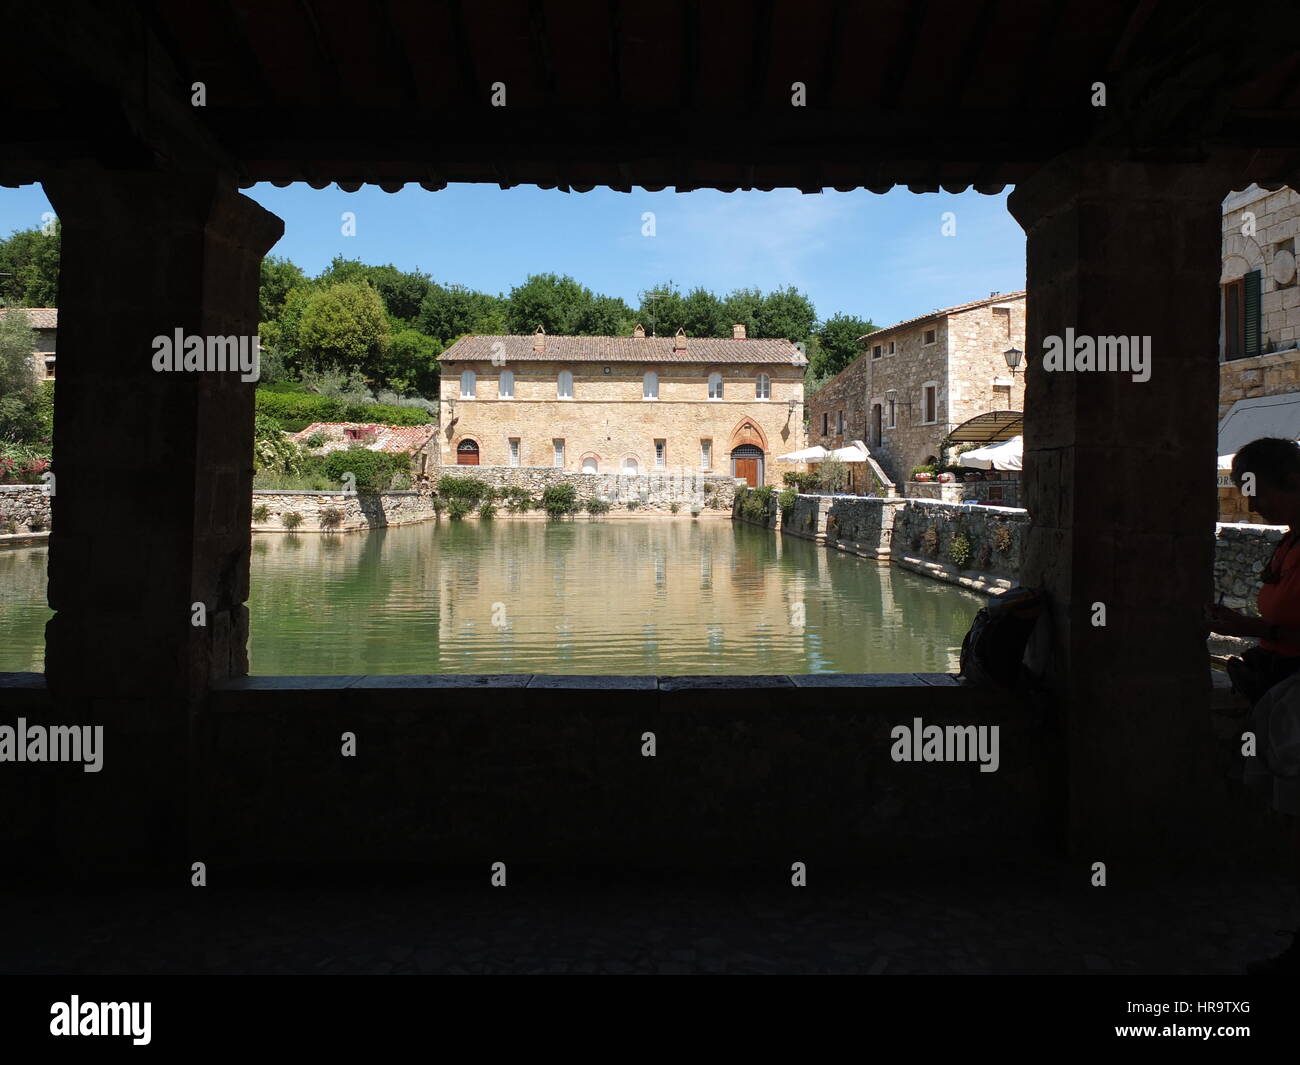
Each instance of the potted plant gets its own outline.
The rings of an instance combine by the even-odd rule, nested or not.
[[[915,467],[912,472],[914,480],[920,482],[927,482],[931,480],[934,472],[932,467],[924,465]]]
[[[937,481],[941,483],[952,483],[955,479],[955,475],[950,472],[944,472],[937,475]]]

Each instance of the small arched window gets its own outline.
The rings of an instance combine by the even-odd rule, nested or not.
[[[573,376],[571,372],[566,370],[561,372],[558,376],[557,387],[557,394],[558,398],[573,398]]]
[[[462,372],[460,380],[460,394],[461,398],[474,398],[476,394],[476,376],[474,372],[470,370],[466,370]]]
[[[499,379],[499,398],[508,399],[514,399],[514,380],[513,373],[508,370],[502,370]]]
[[[723,383],[721,374],[717,373],[709,374],[708,383],[708,398],[712,400],[723,398]]]
[[[659,381],[656,373],[652,372],[646,372],[643,377],[643,399],[651,400],[659,398]]]
[[[594,457],[589,456],[582,459],[582,473],[598,473],[598,460]]]
[[[623,473],[631,475],[635,475],[639,473],[639,465],[637,459],[632,456],[624,457],[623,464]]]
[[[770,399],[771,390],[770,377],[765,374],[760,374],[757,379],[756,386],[756,398],[763,400]]]

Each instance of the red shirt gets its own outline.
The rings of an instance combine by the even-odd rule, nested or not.
[[[1281,578],[1275,583],[1264,583],[1258,595],[1257,603],[1260,616],[1267,623],[1286,628],[1300,628],[1300,550],[1295,550],[1296,536],[1289,530],[1276,548],[1268,567]],[[1300,644],[1275,642],[1266,639],[1259,641],[1262,649],[1286,656],[1300,656]]]

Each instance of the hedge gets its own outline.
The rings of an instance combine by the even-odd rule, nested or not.
[[[388,404],[365,404],[347,403],[337,398],[307,393],[286,393],[257,389],[255,398],[257,412],[276,419],[286,431],[297,432],[315,422],[355,422],[402,426],[430,424],[433,416],[421,408],[395,406]]]
[[[363,492],[379,492],[389,490],[395,476],[409,470],[410,460],[408,455],[374,451],[361,448],[336,451],[327,456],[324,463],[324,472],[332,481],[342,484],[344,473],[352,473],[356,479],[356,490]]]

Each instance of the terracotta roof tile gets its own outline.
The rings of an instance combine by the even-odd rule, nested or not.
[[[542,352],[533,351],[534,335],[471,335],[460,338],[440,356],[440,363],[492,360],[497,342],[503,344],[506,362],[534,362],[538,361],[733,364],[777,364],[806,366],[806,358],[790,341],[783,339],[686,338],[684,352],[674,351],[676,340],[670,336],[634,338],[626,337],[546,335]]]
[[[34,329],[57,329],[58,308],[10,308],[8,309],[0,309],[0,314],[7,314],[10,310],[26,312],[30,327]]]
[[[369,450],[398,453],[415,451],[424,446],[437,431],[437,424],[428,424],[412,426],[393,426],[365,423],[314,423],[297,433],[291,434],[291,438],[300,445],[317,432],[329,438],[322,451],[327,452],[350,446],[354,441],[344,439],[346,429],[359,429],[374,434],[374,439],[364,445]]]

